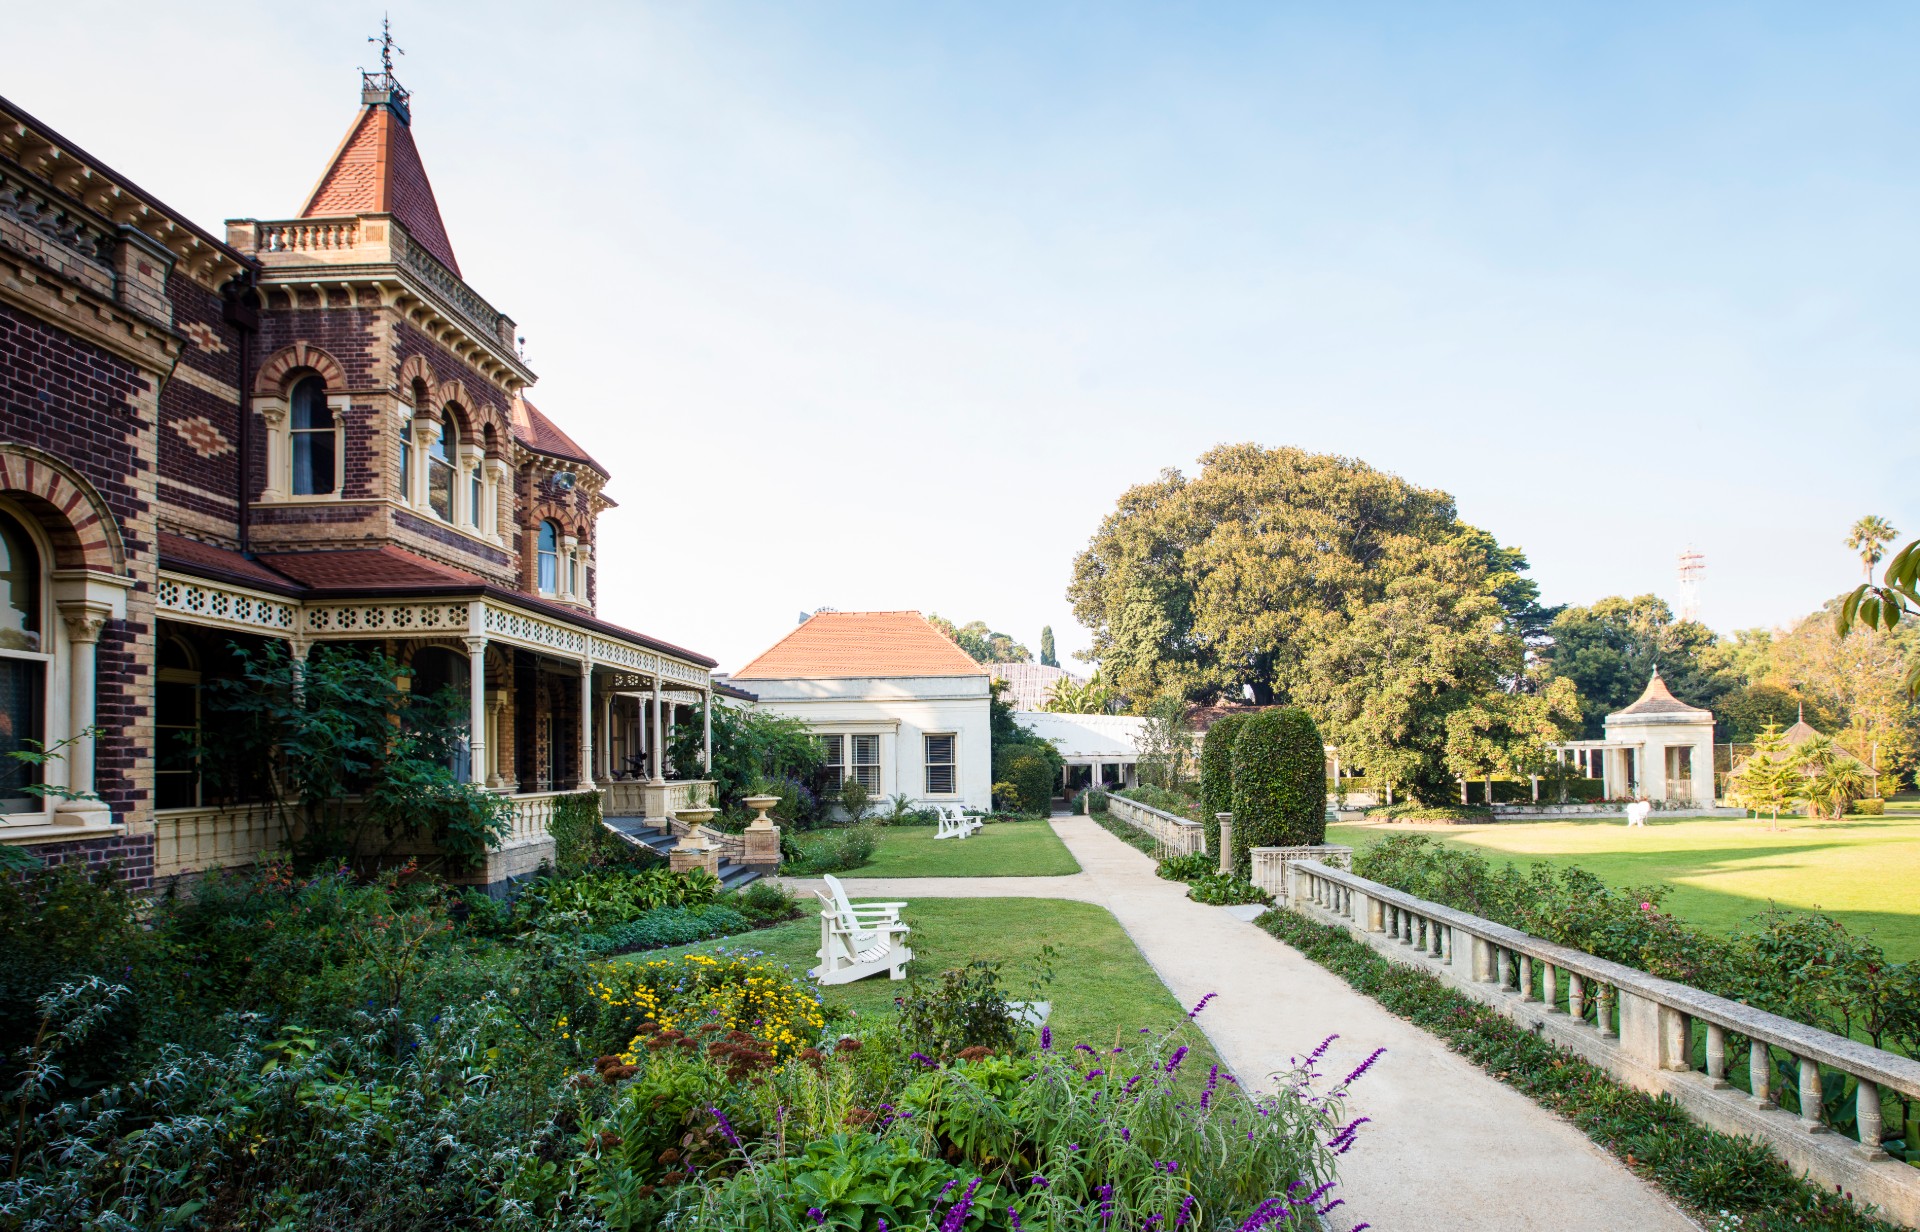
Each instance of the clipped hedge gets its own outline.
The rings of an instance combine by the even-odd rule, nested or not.
[[[1316,845],[1325,838],[1325,746],[1311,717],[1299,707],[1282,707],[1259,712],[1244,719],[1235,738],[1232,757],[1234,870],[1243,877],[1250,869],[1251,847]]]
[[[581,937],[581,944],[590,952],[603,955],[669,947],[746,932],[753,929],[754,923],[739,911],[716,903],[702,906],[660,908],[646,913],[636,919]]]
[[[1020,810],[1025,813],[1045,817],[1051,814],[1054,789],[1057,775],[1053,766],[1044,756],[1023,753],[1008,760],[1002,777],[1015,787]]]
[[[1234,742],[1241,726],[1248,716],[1243,714],[1228,714],[1214,721],[1205,734],[1199,759],[1199,779],[1203,806],[1210,815],[1230,811],[1234,808],[1232,759]],[[1210,816],[1205,821],[1206,851],[1217,859],[1219,852],[1218,823]]]

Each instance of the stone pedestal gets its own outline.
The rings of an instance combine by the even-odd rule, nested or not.
[[[691,848],[682,846],[669,852],[669,869],[676,873],[686,872],[694,869],[702,869],[717,878],[719,874],[720,855],[717,850],[702,848]]]
[[[1233,854],[1232,850],[1233,816],[1231,812],[1216,813],[1216,820],[1218,824],[1218,873],[1229,876],[1233,871]]]
[[[749,824],[744,832],[745,845],[742,864],[765,875],[776,871],[780,862],[780,829],[768,819],[763,817]]]

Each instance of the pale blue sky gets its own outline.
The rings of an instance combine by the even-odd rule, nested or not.
[[[392,10],[419,141],[468,280],[521,323],[540,382],[531,395],[616,473],[601,552],[603,615],[741,664],[811,608],[915,608],[988,621],[1032,644],[1051,621],[1066,652],[1086,645],[1063,597],[1073,558],[1122,490],[1219,442],[1246,439],[1351,454],[1457,496],[1464,517],[1525,548],[1550,602],[1675,589],[1675,555],[1690,543],[1708,556],[1702,615],[1720,629],[1790,620],[1858,576],[1842,541],[1851,520],[1870,510],[1920,534],[1920,227],[1920,10],[1910,6],[850,4],[707,4],[660,5],[403,4]],[[296,5],[60,5],[9,10],[9,55],[0,91],[206,224],[293,212],[352,117],[380,11]]]

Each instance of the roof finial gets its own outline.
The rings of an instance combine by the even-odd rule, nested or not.
[[[1802,699],[1798,705],[1797,718],[1799,722],[1804,723],[1804,702]]]
[[[379,37],[370,36],[366,41],[380,45],[382,69],[390,80],[393,72],[393,55],[396,53],[404,55],[404,49],[398,47],[391,35],[390,15],[383,13],[382,31]]]

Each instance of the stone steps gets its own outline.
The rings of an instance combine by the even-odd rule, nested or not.
[[[675,836],[641,816],[603,817],[605,828],[629,844],[649,850],[664,860],[677,841]],[[722,855],[719,864],[719,880],[724,889],[737,890],[750,884],[761,876],[760,872],[735,863]]]

